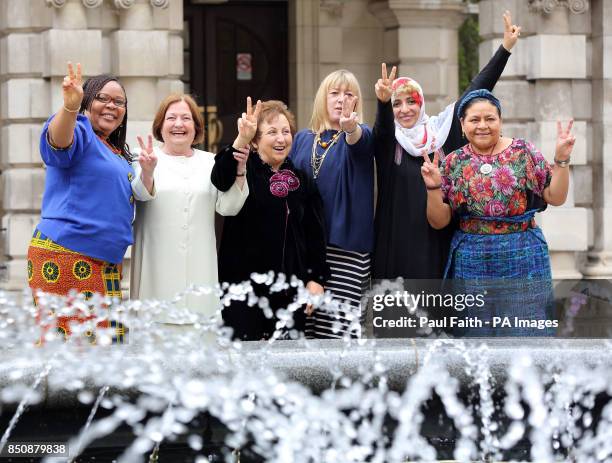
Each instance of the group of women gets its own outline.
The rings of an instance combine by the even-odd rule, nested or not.
[[[539,151],[528,141],[501,137],[501,104],[491,93],[521,32],[506,12],[504,43],[459,99],[436,116],[427,116],[422,86],[410,78],[388,74],[385,64],[375,88],[378,106],[374,129],[362,123],[362,94],[356,77],[346,69],[330,73],[316,92],[310,127],[297,133],[294,116],[281,101],[252,102],[248,97],[246,110],[238,120],[238,134],[233,144],[214,155],[193,148],[203,139],[204,123],[193,99],[187,95],[171,95],[162,102],[154,118],[152,133],[162,146],[153,149],[153,141],[139,138],[140,152],[134,163],[125,141],[128,97],[116,77],[97,76],[82,84],[80,66],[74,71],[70,63],[63,84],[64,105],[45,124],[39,149],[48,169],[41,217],[28,252],[28,275],[32,289],[64,294],[71,289],[120,297],[121,260],[132,241],[132,221],[136,213],[131,282],[132,297],[169,299],[191,284],[242,283],[254,274],[271,272],[299,278],[316,303],[325,291],[340,303],[333,311],[315,304],[287,313],[298,292],[295,284],[268,285],[259,280],[251,282],[259,301],[253,308],[245,297],[224,298],[223,318],[239,340],[267,339],[280,327],[320,339],[359,334],[362,297],[372,278],[539,278],[551,280],[546,243],[532,219],[535,212],[564,202],[569,180],[567,165],[574,141],[569,128],[560,129],[554,167],[549,166]],[[219,304],[213,296],[207,300],[183,299],[188,308],[209,313]],[[214,212],[226,216],[216,259]]]

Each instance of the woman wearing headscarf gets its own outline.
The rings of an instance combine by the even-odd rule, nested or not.
[[[391,73],[392,77],[388,79],[384,63],[383,72],[375,87],[378,100],[378,108],[374,132],[376,156],[378,194],[376,214],[373,277],[377,279],[390,279],[401,277],[408,279],[441,279],[445,266],[453,230],[452,224],[440,230],[433,229],[426,220],[427,195],[420,171],[424,159],[423,155],[441,150],[445,153],[450,153],[464,144],[459,120],[454,111],[456,103],[451,103],[437,116],[427,116],[422,87],[413,79],[402,77],[393,80],[395,69]],[[489,62],[473,80],[464,95],[478,88],[492,89],[502,73],[513,48],[520,34],[520,27],[512,25],[510,13],[505,11],[504,17],[505,29],[503,43]]]
[[[28,250],[28,277],[35,299],[38,290],[54,294],[65,295],[74,290],[87,296],[97,293],[114,298],[121,298],[121,263],[128,247],[132,242],[132,222],[134,215],[134,197],[139,198],[153,191],[153,174],[157,160],[154,156],[145,155],[140,158],[141,174],[135,177],[128,146],[125,141],[127,121],[127,98],[123,87],[115,76],[105,75],[91,77],[83,84],[80,64],[75,68],[68,62],[68,73],[63,82],[63,102],[61,107],[44,125],[40,141],[40,154],[46,166],[45,187],[42,204],[41,219],[35,231]],[[69,322],[59,327],[69,334]]]
[[[237,176],[246,175],[250,194],[237,215],[225,218],[219,253],[219,279],[222,284],[249,282],[253,273],[267,273],[284,274],[289,281],[297,276],[312,295],[321,295],[329,273],[325,260],[325,224],[321,197],[313,181],[288,158],[295,132],[295,118],[281,101],[258,102],[254,110],[248,97],[246,111],[238,121],[238,135],[233,143],[217,154],[211,176],[212,183],[221,191],[227,191],[236,180]],[[286,337],[305,330],[306,311],[301,307],[290,314],[288,309],[298,292],[293,284],[281,289],[261,282],[253,281],[254,292],[259,298],[258,305],[250,306],[248,301],[234,299],[223,311],[223,319],[233,330],[234,339],[255,340],[268,339],[274,335]],[[249,153],[248,144],[251,148],[245,170],[236,171],[240,156]],[[284,329],[277,330],[277,321],[290,319]]]
[[[463,294],[484,294],[484,307],[465,309],[465,317],[479,317],[484,325],[460,331],[463,335],[484,336],[526,336],[554,334],[551,306],[552,287],[550,261],[546,241],[534,218],[534,213],[545,210],[547,205],[560,206],[566,201],[569,184],[569,162],[575,139],[571,134],[572,120],[565,129],[558,121],[558,133],[553,168],[548,164],[540,151],[529,141],[502,136],[501,104],[495,96],[487,90],[474,90],[464,97],[456,110],[468,143],[447,156],[438,170],[439,155],[435,154],[433,160],[426,154],[421,173],[427,190],[427,218],[433,228],[441,229],[447,226],[454,216],[458,221],[458,228],[454,234],[445,275],[456,281]],[[496,325],[494,317],[502,319],[507,316],[512,326]]]
[[[153,137],[162,144],[154,149],[150,135],[147,144],[139,137],[140,155],[155,155],[159,162],[154,174],[155,199],[138,203],[135,225],[135,239],[131,271],[130,297],[140,299],[153,299],[169,301],[192,285],[201,285],[212,290],[218,281],[217,254],[215,235],[215,211],[228,216],[238,214],[248,195],[249,190],[244,177],[246,157],[237,163],[235,181],[226,193],[218,191],[209,180],[214,163],[214,154],[194,148],[204,139],[204,120],[193,97],[185,94],[171,94],[162,101],[155,115],[152,126]],[[176,305],[206,316],[212,316],[219,307],[218,296],[214,293],[201,296],[189,293]],[[176,319],[165,313],[156,318],[158,322],[179,324]],[[141,172],[136,165],[136,174]]]
[[[316,94],[309,129],[300,131],[296,136],[290,156],[295,165],[315,181],[322,197],[327,228],[327,261],[331,270],[331,277],[324,286],[340,304],[347,304],[346,309],[334,310],[316,309],[312,317],[307,320],[307,336],[314,338],[340,338],[347,334],[359,336],[361,332],[360,322],[362,297],[370,282],[370,255],[373,243],[374,179],[372,133],[370,128],[361,123],[362,112],[360,87],[355,75],[346,70],[338,70],[331,73],[323,79]]]

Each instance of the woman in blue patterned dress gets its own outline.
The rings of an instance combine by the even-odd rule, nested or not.
[[[437,154],[432,161],[427,155],[421,172],[428,192],[427,217],[432,227],[438,229],[445,227],[455,215],[459,220],[459,228],[454,234],[445,275],[461,282],[462,290],[468,293],[483,293],[488,288],[484,306],[466,309],[465,317],[478,317],[483,324],[459,332],[464,335],[479,336],[483,335],[506,336],[553,335],[555,326],[551,311],[552,282],[548,248],[542,232],[535,224],[534,214],[545,209],[547,205],[560,206],[566,201],[569,184],[569,162],[575,139],[571,132],[572,120],[564,130],[559,122],[554,164],[550,166],[539,151],[529,141],[501,136],[501,105],[495,96],[487,90],[477,90],[469,93],[459,104],[457,110],[468,144],[446,156],[439,170]],[[511,326],[501,326],[507,316]]]

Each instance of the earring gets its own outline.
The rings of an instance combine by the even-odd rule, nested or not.
[[[464,131],[462,129],[462,138],[466,138],[465,135]]]

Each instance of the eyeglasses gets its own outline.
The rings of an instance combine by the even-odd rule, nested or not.
[[[98,101],[104,104],[108,104],[112,101],[115,106],[120,107],[126,107],[127,102],[126,99],[122,98],[123,97],[112,98],[111,96],[104,93],[98,93],[94,98]]]

